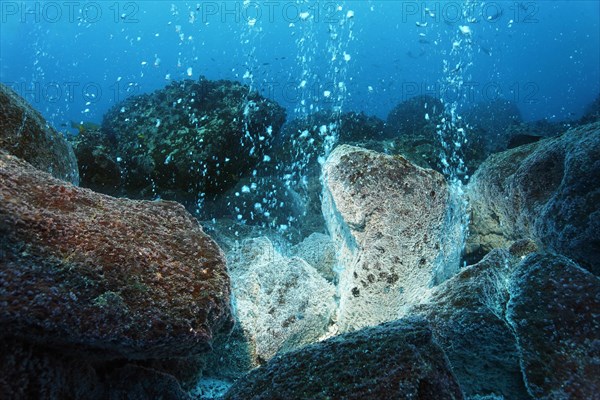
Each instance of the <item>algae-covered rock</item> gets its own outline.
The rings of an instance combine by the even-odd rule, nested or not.
[[[340,298],[339,303],[338,323],[342,332],[397,319],[405,312],[406,307],[418,303],[424,299],[430,286],[452,274],[452,270],[459,267],[450,260],[441,260],[443,252],[443,242],[449,197],[448,187],[442,175],[434,171],[417,167],[402,157],[393,157],[346,145],[336,147],[323,167],[323,212],[329,231],[338,250],[339,277],[338,290]]]
[[[464,268],[455,276],[433,289],[430,297],[426,302],[411,309],[409,314],[423,317],[430,323],[434,338],[446,354],[453,371],[465,395],[469,397],[494,395],[506,399],[531,399],[524,384],[520,366],[520,354],[512,331],[505,318],[507,301],[509,297],[508,286],[510,275],[522,252],[516,251],[516,256],[505,250],[498,249],[491,252],[478,264]]]
[[[266,365],[253,371],[238,381],[225,395],[225,400],[262,399],[295,399],[299,400],[352,399],[463,399],[462,394],[443,352],[432,339],[431,331],[425,322],[417,320],[401,320],[379,326],[341,335],[274,358]]]
[[[443,103],[437,98],[427,95],[421,95],[405,100],[392,109],[387,118],[385,128],[385,136],[393,141],[385,145],[387,154],[401,155],[420,167],[433,169],[439,172],[443,172],[444,164],[441,160],[448,151],[448,145],[442,142],[446,139],[439,133],[445,121],[451,117],[447,114]],[[461,145],[462,160],[468,171],[474,171],[486,156],[482,143],[478,136],[473,134],[470,129],[464,127],[468,141]],[[382,150],[366,145],[360,145],[378,151]]]
[[[551,138],[493,155],[481,167],[473,177],[468,190],[472,211],[471,235],[467,245],[468,253],[482,255],[494,248],[506,247],[513,241],[524,238],[531,238],[539,245],[540,249],[553,251],[570,257],[595,274],[600,274],[600,187],[600,124],[596,123],[572,129],[560,136]]]
[[[412,136],[416,134],[420,134],[425,131],[429,131],[432,123],[434,128],[432,133],[435,133],[435,123],[439,122],[444,112],[444,105],[440,100],[432,96],[426,95],[419,95],[404,101],[400,103],[392,109],[388,115],[385,127],[385,136],[392,138],[399,136]]]
[[[168,202],[140,202],[113,198],[75,187],[41,172],[13,156],[0,153],[0,218],[1,240],[0,300],[5,306],[0,309],[0,322],[3,334],[11,334],[39,342],[86,348],[92,351],[102,351],[106,356],[162,358],[193,355],[207,351],[213,332],[223,329],[229,318],[229,283],[223,254],[216,244],[179,204]]]
[[[597,399],[600,393],[600,322],[598,318],[600,314],[600,279],[563,256],[534,254],[525,259],[512,274],[509,287],[510,297],[507,305],[506,318],[516,334],[525,382],[530,393],[535,399]]]
[[[116,163],[121,173],[121,185],[125,194],[141,198],[161,198],[178,200],[191,209],[195,208],[198,200],[202,201],[205,195],[220,193],[234,185],[242,176],[250,175],[269,154],[272,143],[285,119],[285,109],[237,82],[222,80],[213,82],[201,77],[198,81],[187,80],[173,83],[154,93],[131,97],[116,105],[105,114],[102,124],[102,134],[116,144],[106,153],[113,163],[108,163],[111,170]],[[103,144],[91,135],[92,147]],[[98,161],[91,159],[95,164],[88,169],[98,169]],[[86,149],[85,137],[78,145]],[[82,163],[91,158],[83,157]]]
[[[30,163],[35,167],[51,174],[55,177],[79,185],[79,176],[76,158],[70,145],[63,136],[47,123],[39,112],[32,108],[27,102],[8,86],[0,83],[0,148]]]
[[[82,125],[77,135],[70,138],[79,166],[80,183],[82,187],[86,187],[98,192],[116,196],[122,194],[121,169],[119,165],[120,158],[116,156],[118,143],[116,137],[105,135],[98,126],[87,125]]]

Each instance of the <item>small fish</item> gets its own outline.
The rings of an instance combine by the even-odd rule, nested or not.
[[[493,14],[488,16],[487,19],[489,21],[495,21],[500,18],[501,18],[503,14],[503,10],[500,8],[498,8],[496,12]]]
[[[485,47],[481,45],[479,47],[481,51],[485,53],[486,55],[491,56],[492,54],[491,50],[490,49]]]
[[[97,130],[101,129],[99,125],[91,122],[82,122],[84,121],[79,122],[71,121],[70,123],[70,127],[74,129],[77,129],[80,134],[86,131]],[[63,126],[67,127],[67,124],[63,124]]]

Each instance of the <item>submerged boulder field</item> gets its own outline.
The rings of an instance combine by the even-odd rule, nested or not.
[[[276,174],[290,171],[270,165],[253,175],[260,158],[231,161],[242,169],[235,176],[201,175],[191,184],[171,168],[176,155],[156,145],[166,133],[158,128],[184,126],[178,146],[197,146],[222,172],[223,146],[251,143],[265,157],[273,138],[251,137],[280,109],[273,102],[241,96],[242,85],[204,81],[177,83],[151,95],[133,98],[108,114],[103,127],[87,126],[75,142],[86,185],[118,195],[176,198],[183,202],[202,193],[230,191],[203,212],[221,212],[206,229],[222,244],[226,254],[182,205],[167,201],[139,201],[112,197],[74,186],[50,167],[70,160],[69,150],[49,152],[44,163],[33,165],[9,145],[0,150],[0,398],[171,399],[463,399],[595,399],[600,391],[599,347],[600,283],[597,275],[598,123],[575,128],[559,136],[516,147],[488,158],[466,188],[472,215],[468,257],[480,256],[475,265],[459,268],[459,253],[464,239],[461,194],[443,175],[399,155],[391,155],[343,144],[328,154],[311,153],[305,194]],[[280,220],[289,212],[311,219],[303,228],[325,226],[322,230],[305,229],[294,242],[280,230],[270,231],[243,220],[285,192],[293,203],[281,207]],[[381,120],[350,113],[341,121],[350,131],[339,136],[349,141],[369,143],[370,132],[377,132],[374,148],[388,150]],[[215,101],[234,115],[262,116],[247,138],[237,119],[225,127],[221,112],[195,104],[202,99]],[[419,118],[402,125],[403,135],[421,135],[432,123],[410,130]],[[278,194],[268,198],[251,188],[255,178]],[[333,124],[312,127],[309,134],[335,135]],[[202,142],[229,128],[232,136],[203,147]],[[28,128],[33,139],[47,128],[42,118]],[[431,100],[420,98],[404,105],[419,108]],[[203,115],[196,124],[180,118]],[[0,125],[13,129],[9,117]],[[22,115],[16,106],[7,115]]]
[[[89,394],[90,398],[105,398],[113,391],[110,374],[129,364],[138,369],[134,376],[143,376],[146,369],[171,381],[173,387],[180,387],[176,379],[150,364],[179,359],[174,374],[184,373],[183,366],[208,350],[214,334],[230,327],[229,282],[223,253],[181,205],[171,202],[146,202],[112,198],[70,185],[5,152],[0,152],[0,329],[3,342],[15,344],[4,347],[0,391],[10,398],[22,398],[28,393],[43,399],[50,393],[59,393],[57,398],[76,397],[80,390]],[[71,371],[70,358],[83,367]],[[46,365],[51,372],[40,374],[39,365]],[[126,394],[125,379],[119,386]],[[82,374],[80,382],[71,374]]]

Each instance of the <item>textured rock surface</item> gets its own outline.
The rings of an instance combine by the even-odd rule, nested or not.
[[[229,261],[236,312],[236,317],[255,351],[253,358],[261,363],[273,357],[276,353],[289,351],[305,344],[314,342],[326,332],[335,308],[334,295],[334,287],[323,278],[314,268],[298,257],[287,258],[281,255],[267,238],[258,238],[245,241],[239,249],[229,256]]]
[[[234,385],[226,394],[225,399],[305,399],[309,400],[334,399],[420,399],[463,399],[462,394],[450,369],[443,351],[432,341],[431,332],[424,322],[413,320],[402,320],[342,335],[275,358],[263,367],[253,371]]]
[[[214,82],[201,77],[198,81],[187,80],[173,83],[151,94],[131,97],[109,110],[103,118],[102,129],[103,138],[96,135],[85,135],[77,144],[83,169],[88,162],[96,180],[112,182],[114,165],[119,167],[121,179],[119,183],[124,194],[138,198],[160,198],[179,201],[190,209],[196,208],[196,202],[204,198],[198,195],[220,193],[234,185],[243,176],[251,174],[254,169],[258,169],[285,119],[285,109],[236,82],[223,80]],[[115,142],[107,151],[102,146],[107,142]]]
[[[99,352],[102,357],[159,358],[188,356],[206,351],[214,332],[223,328],[229,320],[229,281],[222,252],[191,216],[178,204],[166,202],[140,202],[113,198],[74,187],[37,170],[13,156],[0,152],[0,305],[0,324],[4,335],[15,335],[35,342]]]
[[[105,135],[100,128],[82,124],[77,135],[70,138],[79,166],[80,183],[82,187],[86,187],[98,192],[111,195],[118,195],[122,193],[121,183],[121,169],[114,153],[117,145],[116,137]]]
[[[511,269],[517,259],[506,250],[495,250],[487,255],[480,263],[463,269],[455,276],[432,290],[431,298],[427,302],[412,309],[410,313],[424,317],[430,323],[435,340],[444,350],[465,396],[484,396],[493,394],[506,399],[530,399],[523,381],[519,361],[519,354],[513,333],[505,319],[506,303],[508,299],[508,280]]]
[[[522,359],[521,363],[527,387],[535,399],[600,399],[600,279],[577,265],[565,257],[560,256],[535,254],[525,259],[513,273],[509,287],[510,297],[507,307],[507,320],[515,331]]]
[[[189,397],[175,377],[156,369],[123,361],[101,362],[91,362],[78,354],[65,354],[64,349],[51,349],[35,345],[11,338],[3,338],[0,344],[0,398],[15,400],[44,399],[54,400],[71,399],[101,400],[108,399],[150,399],[159,398],[167,400],[187,400]]]
[[[568,256],[596,274],[600,274],[600,182],[600,122],[570,130],[563,135],[520,147],[491,156],[475,174],[469,186],[469,193],[472,209],[471,235],[467,248],[467,253],[483,255],[494,248],[505,247],[513,241],[522,238],[531,238],[537,242],[541,249],[553,251]]]
[[[341,269],[338,286],[340,299],[338,323],[342,332],[397,319],[403,314],[406,307],[424,300],[429,286],[443,273],[436,268],[441,252],[439,236],[443,229],[448,197],[448,190],[444,178],[435,171],[420,169],[401,157],[392,157],[355,147],[344,145],[336,148],[329,157],[323,169],[324,192],[323,197],[323,213],[333,240],[338,248],[338,262]]]
[[[50,173],[55,177],[72,183],[76,185],[80,182],[77,163],[73,150],[62,134],[53,129],[44,119],[39,112],[35,110],[21,97],[16,92],[0,82],[0,148],[27,161],[37,168]]]
[[[329,281],[333,281],[336,276],[335,271],[335,267],[337,262],[336,251],[337,251],[335,246],[329,235],[318,233],[313,233],[308,237],[291,249],[292,254],[303,259],[312,266],[324,277]]]

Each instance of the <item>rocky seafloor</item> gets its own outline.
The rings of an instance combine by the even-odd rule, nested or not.
[[[593,103],[580,120],[559,123],[523,121],[515,104],[502,100],[477,105],[463,114],[470,141],[460,155],[465,167],[452,181],[440,159],[447,151],[437,132],[444,114],[442,102],[430,96],[418,96],[398,104],[385,120],[359,113],[334,114],[323,111],[287,122],[284,108],[237,82],[200,80],[174,83],[153,93],[127,99],[107,112],[101,125],[81,124],[75,136],[56,131],[19,95],[0,83],[0,399],[600,399],[600,102]]]

